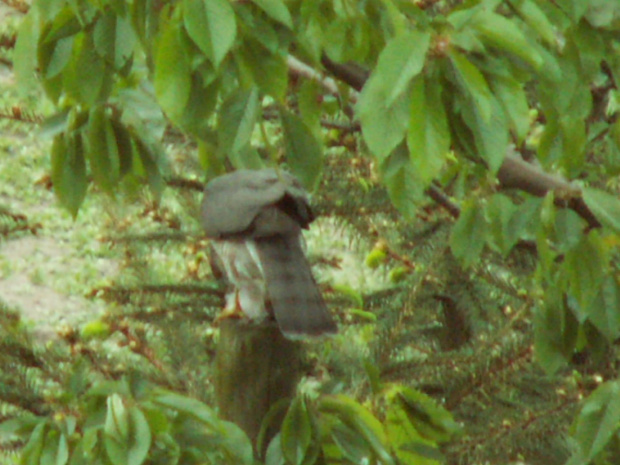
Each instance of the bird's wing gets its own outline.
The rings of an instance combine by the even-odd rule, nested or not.
[[[314,279],[300,243],[300,235],[279,235],[254,239],[267,285],[267,291],[274,315],[283,334],[289,338],[297,338],[305,336],[315,336],[336,332],[337,328],[328,311],[325,303]]]
[[[252,229],[252,223],[262,210],[278,203],[282,203],[285,211],[298,217],[304,227],[312,220],[305,192],[297,180],[287,172],[278,172],[273,169],[253,170],[239,170],[212,180],[205,189],[201,210],[202,225],[209,238],[222,238],[241,234]]]

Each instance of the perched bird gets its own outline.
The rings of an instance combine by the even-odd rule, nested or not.
[[[317,336],[336,332],[337,328],[329,312],[313,277],[302,247],[302,229],[307,229],[314,217],[309,205],[307,193],[298,180],[288,172],[274,169],[241,170],[215,178],[206,185],[202,204],[201,217],[203,227],[222,263],[226,276],[234,288],[227,296],[226,313],[240,312],[251,320],[259,321],[274,316],[283,335],[292,339],[308,336]]]

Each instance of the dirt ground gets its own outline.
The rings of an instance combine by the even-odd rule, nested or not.
[[[50,161],[41,162],[41,157],[47,156],[42,152],[48,144],[44,142],[31,146],[33,139],[15,132],[16,124],[7,124],[0,127],[0,205],[11,212],[25,215],[31,224],[40,223],[41,227],[36,234],[26,233],[0,238],[0,299],[10,307],[21,311],[26,321],[30,321],[36,333],[44,340],[54,336],[56,328],[64,324],[75,325],[91,319],[105,309],[103,303],[88,299],[74,289],[70,293],[72,276],[78,276],[83,268],[96,275],[98,270],[102,279],[115,273],[117,268],[113,260],[98,259],[94,261],[83,252],[91,246],[94,251],[101,246],[94,236],[91,245],[85,244],[83,235],[78,240],[72,232],[74,225],[72,220],[66,213],[62,212],[51,192],[36,185],[36,180],[45,174],[44,165]],[[15,93],[15,78],[11,68],[5,64],[0,64],[0,93],[4,96]],[[0,24],[14,19],[19,14],[0,1]],[[7,104],[5,100],[0,103],[0,110],[6,109]]]

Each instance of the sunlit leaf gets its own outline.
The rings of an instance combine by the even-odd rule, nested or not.
[[[183,17],[185,28],[191,38],[212,62],[217,68],[232,47],[236,36],[236,23],[234,11],[228,0],[184,0],[183,4],[184,8]]]
[[[598,295],[591,304],[588,314],[588,321],[592,323],[600,333],[604,335],[609,342],[615,341],[620,335],[620,285],[615,277],[608,275],[605,278],[605,282],[601,287]]]
[[[255,40],[245,40],[242,47],[236,52],[237,61],[244,80],[248,86],[255,83],[264,93],[273,97],[279,101],[283,101],[287,90],[288,80],[288,69],[284,57],[279,53],[275,53],[269,50],[262,44]]]
[[[103,87],[107,76],[109,80],[109,74],[106,73],[104,61],[95,50],[93,42],[93,38],[91,34],[84,34],[77,37],[74,46],[74,56],[65,73],[63,82],[68,94],[73,96],[79,101],[89,106],[93,105],[103,97],[106,97]]]
[[[395,207],[407,218],[413,218],[417,211],[417,205],[422,197],[424,189],[424,183],[420,181],[411,160],[407,147],[402,143],[387,157],[381,166],[383,181],[387,188],[390,199]]]
[[[351,463],[360,463],[369,462],[373,454],[372,449],[368,443],[356,430],[343,423],[335,424],[330,432],[331,438],[334,442],[343,456]]]
[[[316,185],[320,178],[323,161],[323,157],[322,148],[320,143],[312,132],[299,117],[283,109],[280,113],[284,132],[284,139],[286,150],[286,159],[291,170],[301,181],[308,189],[312,190]]]
[[[411,114],[407,137],[407,145],[409,149],[413,168],[422,183],[427,186],[439,173],[444,164],[450,148],[450,135],[445,110],[441,98],[441,87],[435,82],[427,82],[420,76],[414,82],[411,101]]]
[[[87,149],[87,154],[91,173],[96,184],[106,192],[112,194],[119,177],[119,159],[118,148],[112,127],[103,107],[100,106],[93,109],[90,114],[88,126]]]
[[[272,440],[269,445],[266,452],[265,461],[265,465],[286,465],[286,461],[283,455],[281,444],[281,437],[279,432]]]
[[[81,135],[77,132],[70,135],[58,134],[54,139],[51,151],[51,177],[54,188],[54,192],[62,205],[75,217],[84,200],[88,185],[86,175],[86,164],[84,154],[84,149]]]
[[[141,465],[145,460],[149,451],[151,443],[151,433],[150,428],[145,416],[139,408],[134,406],[129,409],[129,415],[131,431],[131,440],[127,458],[127,465]]]
[[[555,373],[559,369],[566,365],[574,353],[576,347],[579,327],[576,317],[568,307],[561,289],[557,287],[547,292],[544,302],[534,312],[534,346],[536,358],[541,367],[549,374]]]
[[[235,152],[239,151],[249,144],[251,136],[258,118],[260,110],[257,87],[254,87],[249,90],[239,89],[229,95],[222,105],[218,113],[219,119],[218,123],[220,147],[225,153]]]
[[[620,383],[616,381],[609,381],[601,385],[585,400],[575,423],[573,436],[579,445],[582,459],[579,463],[587,464],[598,455],[617,432],[620,421]]]
[[[591,231],[588,235],[584,235],[574,248],[566,252],[564,268],[569,284],[569,290],[578,302],[582,319],[589,310],[593,300],[599,293],[609,265],[607,256],[599,234],[595,231]]]
[[[616,196],[608,193],[599,189],[588,187],[582,189],[583,194],[583,198],[587,206],[601,223],[620,234],[620,199]]]
[[[388,107],[392,105],[400,95],[408,86],[411,80],[415,77],[422,71],[429,46],[431,37],[428,32],[412,31],[395,38],[389,42],[380,56],[376,67],[374,71],[388,87],[387,98],[385,104]]]
[[[465,266],[470,266],[478,260],[486,242],[486,237],[488,233],[488,225],[485,218],[484,212],[479,203],[472,201],[466,201],[463,205],[460,215],[452,230],[450,238],[450,248],[455,257],[463,261]]]
[[[512,78],[496,76],[490,83],[491,87],[509,120],[511,129],[516,138],[519,143],[524,141],[530,130],[530,112],[523,84],[517,80]]]
[[[37,44],[39,37],[39,28],[33,12],[24,17],[19,26],[19,28],[13,56],[13,64],[16,77],[20,92],[23,94],[33,88],[36,83],[36,79],[35,72],[37,64]]]
[[[534,47],[532,47],[521,30],[518,27],[514,21],[496,13],[485,9],[476,14],[472,21],[471,26],[477,30],[485,41],[503,51],[514,54],[536,69],[542,64],[542,58]]]
[[[154,87],[157,98],[164,111],[171,114],[173,118],[181,115],[189,99],[191,88],[191,69],[188,56],[180,36],[182,29],[176,20],[172,19],[162,29],[158,42],[155,57]]]
[[[146,174],[148,183],[152,192],[157,199],[163,191],[164,183],[158,164],[158,161],[154,151],[144,140],[136,135],[133,140],[134,141],[139,160],[144,170],[144,174]]]
[[[470,95],[480,115],[483,122],[488,122],[491,116],[492,110],[492,95],[485,78],[478,68],[471,63],[464,54],[454,50],[449,53],[450,60],[457,74],[462,90]]]
[[[430,41],[429,33],[412,32],[393,39],[382,52],[376,67],[371,76],[364,86],[357,107],[357,112],[361,122],[364,139],[373,153],[380,158],[384,158],[402,141],[405,136],[409,121],[410,111],[410,100],[406,90],[410,85],[411,80],[422,70]]]
[[[293,28],[293,22],[289,11],[286,5],[283,0],[252,0],[255,4],[259,6],[268,15],[275,20],[283,24],[291,29]]]
[[[302,398],[297,397],[292,402],[282,424],[280,440],[283,455],[289,464],[296,465],[300,465],[304,463],[310,448],[313,437],[311,420],[305,402]]]
[[[332,396],[322,398],[319,409],[324,412],[330,413],[338,418],[347,426],[361,436],[383,464],[388,465],[392,465],[395,463],[387,449],[387,439],[381,423],[366,409],[361,405],[351,399],[344,396]]]
[[[523,18],[526,23],[535,30],[548,45],[555,45],[556,41],[556,35],[555,28],[545,13],[538,6],[533,0],[511,0],[510,3]]]
[[[45,439],[45,434],[48,428],[48,425],[46,421],[41,421],[34,429],[28,440],[28,441],[21,451],[21,463],[25,465],[39,465]]]

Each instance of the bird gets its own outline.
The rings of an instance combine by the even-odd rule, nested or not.
[[[260,322],[274,317],[282,334],[290,340],[334,334],[337,330],[337,325],[329,312],[315,280],[304,252],[302,230],[308,228],[315,218],[309,204],[309,195],[297,178],[285,170],[273,168],[256,170],[239,170],[216,177],[206,184],[201,209],[201,224],[215,251],[232,288],[227,294],[224,315],[233,316],[239,313],[251,321]]]

